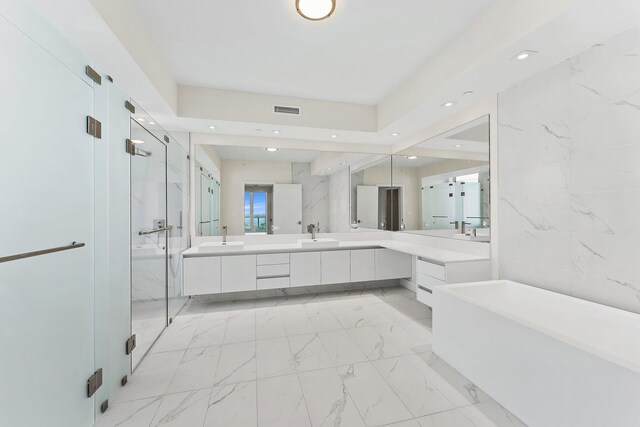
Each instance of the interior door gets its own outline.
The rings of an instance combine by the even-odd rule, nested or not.
[[[378,229],[378,217],[379,207],[378,203],[379,197],[379,190],[377,186],[357,186],[356,207],[357,218],[358,227],[363,228]]]
[[[273,188],[273,234],[299,234],[303,232],[302,215],[302,185],[298,184],[275,184]]]
[[[87,398],[87,380],[95,371],[94,350],[93,183],[93,145],[101,142],[86,133],[86,117],[93,114],[93,89],[90,85],[0,16],[0,50],[6,65],[0,68],[0,104],[2,153],[0,160],[0,303],[0,341],[2,345],[0,356],[0,426],[91,426],[94,420],[94,398]],[[61,250],[21,259],[6,258],[15,255],[55,248]]]

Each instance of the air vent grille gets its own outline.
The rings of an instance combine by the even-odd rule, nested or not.
[[[284,114],[288,114],[299,115],[300,113],[300,108],[296,107],[278,106],[274,106],[274,111],[275,113]]]

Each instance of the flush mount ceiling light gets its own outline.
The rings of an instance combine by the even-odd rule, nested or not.
[[[336,5],[336,0],[296,0],[296,8],[299,14],[304,18],[313,21],[319,21],[328,18],[335,11]]]
[[[524,50],[516,55],[511,59],[518,61],[522,61],[527,59],[532,55],[538,52],[530,50]]]
[[[270,152],[274,152],[278,151],[278,148],[270,147],[265,149],[267,150],[266,151]]]

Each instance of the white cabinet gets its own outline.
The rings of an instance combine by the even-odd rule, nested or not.
[[[222,291],[221,284],[221,261],[220,257],[213,257],[208,256],[204,257],[191,257],[183,259],[183,285],[184,295],[202,295],[219,293]]]
[[[418,257],[416,261],[416,291],[418,301],[433,307],[433,291],[435,287],[450,284],[490,280],[491,276],[490,265],[490,260],[479,260],[448,263],[442,263]]]
[[[290,286],[294,287],[314,285],[318,285],[322,283],[321,260],[321,252],[299,252],[299,253],[290,253]]]
[[[406,278],[411,278],[412,274],[412,256],[410,255],[388,249],[375,249],[375,280],[382,280]]]
[[[225,256],[221,257],[222,277],[222,292],[232,292],[256,290],[256,255],[238,255],[236,256]]]
[[[351,263],[350,267],[351,271],[351,282],[362,282],[375,280],[375,249],[363,249],[361,250],[352,250],[350,254]]]
[[[341,250],[339,251],[325,251],[321,253],[321,274],[322,284],[350,283],[351,279],[351,264],[350,251]]]

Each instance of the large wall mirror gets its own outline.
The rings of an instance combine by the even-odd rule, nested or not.
[[[487,115],[451,130],[398,153],[393,156],[393,175],[392,180],[397,196],[398,228],[404,232],[477,241],[490,241],[490,182],[489,145],[490,135],[489,116]]]
[[[305,150],[213,145],[196,145],[194,149],[196,157],[195,195],[195,236],[219,236],[223,226],[228,226],[228,235],[271,234],[298,234],[307,233],[307,227],[312,223],[320,233],[334,233],[351,232],[353,219],[352,194],[357,195],[357,190],[352,188],[350,170],[358,170],[362,178],[361,183],[391,184],[391,157],[367,154],[329,152]],[[377,229],[373,221],[371,227]]]
[[[394,195],[394,190],[398,191],[392,185],[392,169],[391,156],[383,155],[371,155],[362,158],[359,163],[353,164],[351,168],[351,232],[364,231],[389,230],[387,231],[399,230],[398,225],[393,222],[397,219],[398,199]]]

